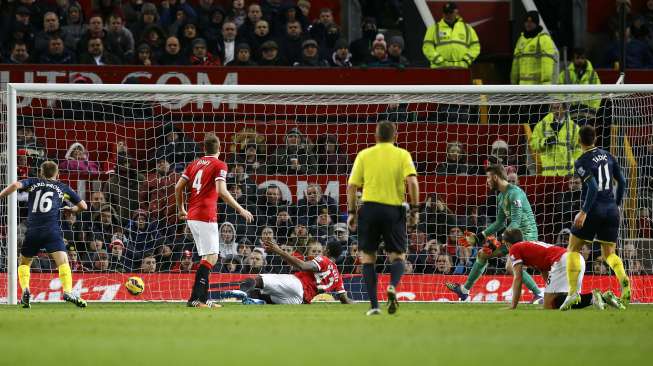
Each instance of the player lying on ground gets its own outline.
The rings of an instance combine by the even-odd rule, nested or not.
[[[508,182],[505,170],[502,165],[491,165],[486,168],[487,184],[490,190],[499,192],[497,200],[497,216],[496,221],[489,225],[486,229],[474,234],[467,233],[460,241],[461,245],[467,246],[480,244],[484,247],[479,251],[466,282],[462,285],[450,282],[446,283],[447,288],[457,294],[460,300],[466,300],[472,287],[484,272],[487,267],[487,263],[490,258],[503,257],[508,254],[507,248],[502,245],[497,246],[492,243],[485,243],[487,237],[500,231],[506,227],[506,219],[509,219],[508,229],[519,228],[526,240],[537,241],[538,231],[534,215],[527,197],[521,188]],[[534,302],[539,302],[541,298],[541,293],[536,283],[528,273],[523,270],[522,277],[523,284],[534,294]]]
[[[630,282],[626,274],[622,261],[616,254],[615,249],[618,236],[620,220],[619,207],[623,199],[626,183],[619,165],[612,155],[606,151],[595,146],[596,132],[592,126],[585,125],[579,130],[579,139],[583,154],[575,161],[575,174],[583,180],[582,195],[583,204],[580,212],[576,215],[569,240],[568,250],[569,254],[567,260],[568,295],[559,310],[567,310],[579,301],[577,275],[580,271],[581,249],[586,243],[591,243],[595,240],[601,244],[601,254],[607,264],[611,267],[618,279],[621,287],[621,299],[625,304],[629,303],[631,297]],[[612,181],[613,177],[617,183],[616,197],[613,193]]]
[[[56,263],[63,290],[63,299],[74,304],[79,307],[86,307],[88,303],[80,297],[72,293],[72,275],[60,225],[60,210],[65,210],[76,213],[87,209],[87,204],[67,185],[58,181],[58,165],[52,161],[44,161],[40,167],[40,178],[30,178],[15,182],[8,186],[0,192],[0,198],[4,198],[16,191],[28,191],[28,206],[27,229],[21,250],[18,271],[19,283],[22,290],[21,304],[23,308],[30,308],[30,269],[33,257],[44,248]],[[70,202],[73,206],[66,205],[64,201]]]
[[[339,242],[331,242],[326,245],[326,256],[318,256],[308,261],[303,261],[282,250],[276,243],[263,243],[268,254],[275,254],[280,256],[288,263],[300,271],[292,274],[261,274],[252,279],[248,279],[239,283],[241,291],[218,291],[210,293],[212,298],[223,298],[234,297],[242,299],[244,304],[310,304],[313,298],[320,293],[335,292],[342,304],[351,304],[352,302],[348,297],[343,285],[342,277],[333,261],[340,256],[343,249]]]
[[[516,309],[520,300],[523,277],[525,266],[540,271],[546,284],[544,292],[544,309],[557,309],[563,301],[568,291],[568,285],[566,275],[567,252],[564,248],[536,241],[524,241],[521,231],[517,229],[507,229],[502,236],[503,243],[509,250],[509,254],[513,269],[512,302],[511,309]],[[581,308],[593,305],[601,310],[605,309],[605,302],[617,308],[623,308],[621,302],[609,291],[602,295],[597,289],[589,293],[581,295],[582,301],[573,308]],[[585,261],[581,257],[581,271],[578,275],[579,290],[581,285],[585,266]]]

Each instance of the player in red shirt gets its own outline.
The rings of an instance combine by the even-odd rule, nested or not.
[[[226,186],[227,165],[218,158],[220,153],[220,142],[217,136],[213,134],[206,134],[204,142],[205,156],[197,159],[188,165],[175,187],[175,194],[178,216],[180,220],[186,220],[196,245],[198,253],[202,258],[200,265],[197,270],[192,292],[187,304],[190,307],[213,307],[218,305],[208,301],[209,274],[219,257],[219,230],[217,222],[217,201],[221,197],[223,201],[236,210],[248,223],[253,221],[253,215],[241,206],[231,195]],[[189,208],[187,212],[184,202],[184,193],[189,182],[191,183],[188,201]]]
[[[516,309],[521,296],[522,284],[522,270],[524,266],[539,270],[546,283],[544,294],[544,309],[558,309],[566,297],[568,290],[566,265],[567,249],[537,241],[524,241],[521,231],[517,229],[506,229],[503,234],[503,242],[509,249],[509,256],[512,263],[513,271],[512,300],[511,309]],[[590,293],[581,294],[581,301],[573,308],[581,308],[593,305],[599,309],[605,309],[605,302],[620,309],[620,300],[609,291],[603,294],[598,290],[594,290]],[[581,256],[581,269],[578,280],[579,290],[581,285],[585,268],[585,263]]]
[[[273,253],[280,256],[299,271],[292,274],[262,274],[252,279],[239,283],[241,291],[226,291],[213,293],[214,297],[223,298],[234,297],[242,299],[244,304],[309,304],[317,294],[335,292],[341,303],[346,304],[353,303],[348,297],[343,284],[343,279],[334,262],[340,255],[343,249],[339,242],[330,242],[326,248],[326,256],[318,256],[308,261],[304,261],[286,252],[274,243],[267,242],[263,244],[268,253]],[[228,286],[233,284],[223,284]]]

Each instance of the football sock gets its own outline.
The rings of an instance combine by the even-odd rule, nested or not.
[[[378,302],[377,295],[377,275],[375,267],[375,264],[363,264],[362,269],[363,275],[367,289],[368,294],[371,304],[371,308],[379,308]]]
[[[472,288],[475,283],[481,276],[487,268],[487,259],[477,258],[473,265],[469,275],[465,283],[462,288],[463,292],[468,292]]]
[[[402,259],[396,259],[396,260],[392,262],[391,267],[390,265],[391,275],[390,284],[396,288],[397,287],[404,272],[405,267],[404,262]]]
[[[202,260],[196,272],[195,280],[193,286],[192,292],[189,301],[197,300],[205,302],[208,298],[208,282],[209,272],[211,267],[209,262]]]
[[[71,270],[69,264],[66,263],[61,265],[58,268],[59,277],[62,284],[63,292],[66,293],[71,293],[72,289],[72,275]]]
[[[30,266],[26,265],[19,265],[18,267],[18,271],[19,283],[22,290],[24,290],[29,289],[30,283]]]
[[[610,267],[611,267],[618,279],[621,286],[625,283],[629,283],[629,280],[626,274],[623,264],[622,260],[616,254],[612,253],[604,259]]]
[[[574,294],[578,292],[578,278],[580,273],[581,267],[581,258],[580,253],[576,252],[567,252],[567,276],[569,287],[569,294]]]
[[[524,270],[522,270],[522,279],[523,283],[535,296],[540,297],[541,295],[540,290],[538,286],[530,274],[529,274]]]

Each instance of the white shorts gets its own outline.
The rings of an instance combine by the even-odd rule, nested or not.
[[[262,274],[263,284],[262,293],[270,296],[270,297],[275,304],[303,304],[303,287],[301,281],[296,276],[288,274]]]
[[[550,270],[544,293],[568,293],[569,289],[567,277],[567,257],[568,253],[564,253],[558,261],[553,264]],[[582,282],[585,270],[585,263],[584,258],[580,255],[581,263],[581,269],[578,278],[578,291],[580,292],[582,286]]]
[[[202,256],[219,253],[219,227],[217,223],[211,223],[202,221],[188,220],[187,224],[191,232],[199,255]]]

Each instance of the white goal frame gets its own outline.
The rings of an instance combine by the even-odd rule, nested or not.
[[[112,84],[55,84],[33,83],[7,83],[7,179],[6,184],[10,184],[17,179],[17,139],[18,96],[22,93],[113,93],[182,94],[253,94],[302,95],[313,94],[336,95],[375,95],[456,94],[476,94],[480,96],[496,94],[518,94],[522,95],[535,94],[604,94],[653,93],[653,84],[627,84],[579,85],[170,85],[150,84],[134,85]],[[7,205],[7,241],[8,245],[7,284],[7,304],[17,304],[17,228],[18,224],[17,195],[9,195]],[[480,98],[478,104],[489,104]]]

